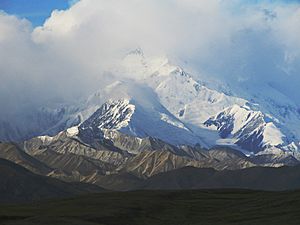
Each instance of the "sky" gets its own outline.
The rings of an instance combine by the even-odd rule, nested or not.
[[[34,106],[36,107],[47,104],[52,99],[62,99],[75,100],[101,86],[102,74],[113,66],[118,64],[125,52],[140,47],[149,55],[157,56],[166,55],[179,61],[186,61],[195,72],[208,74],[214,78],[237,86],[249,88],[260,83],[274,86],[300,106],[300,1],[279,1],[263,0],[259,1],[241,0],[111,0],[82,0],[78,2],[63,0],[0,0],[0,85],[0,102],[2,110],[9,114],[13,112],[19,113]],[[124,75],[119,74],[120,79]]]
[[[53,10],[66,10],[80,0],[42,0],[44,1],[38,0],[0,0],[0,9],[10,14],[16,15],[21,18],[25,18],[29,20],[34,27],[43,25],[46,19],[49,18]],[[261,4],[262,2],[281,3],[285,4],[294,3],[300,3],[300,0],[244,0],[242,4]]]
[[[43,24],[48,17],[50,17],[51,13],[54,9],[66,9],[70,7],[74,2],[75,1],[63,0],[0,0],[0,9],[10,14],[14,14],[20,17],[21,18],[26,18],[32,22],[33,26],[38,26]]]
[[[21,0],[0,0],[0,9],[10,14],[14,14],[21,18],[25,18],[31,21],[33,26],[40,26],[44,23],[46,19],[50,17],[52,11],[56,9],[61,10],[65,10],[80,0]],[[290,3],[300,3],[300,0],[244,0],[242,4],[261,4],[262,2],[281,3],[287,4]]]

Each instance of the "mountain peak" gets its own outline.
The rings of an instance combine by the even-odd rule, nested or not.
[[[127,55],[136,55],[144,57],[144,53],[142,49],[142,48],[139,47],[135,49],[128,52]]]
[[[131,104],[130,104],[128,99],[123,99],[115,100],[111,99],[106,102],[88,119],[80,126],[82,130],[89,129],[97,130],[98,129],[114,129],[118,130],[124,127],[128,126],[128,124],[135,110],[135,106]]]

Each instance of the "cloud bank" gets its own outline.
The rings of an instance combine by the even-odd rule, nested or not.
[[[282,1],[258,1],[250,3],[246,1],[232,0],[167,0],[163,1],[155,0],[82,0],[73,4],[70,9],[63,11],[54,11],[51,16],[42,27],[32,28],[30,22],[0,12],[0,102],[2,110],[1,115],[24,111],[31,108],[45,105],[54,100],[59,101],[63,100],[71,101],[87,94],[100,87],[103,79],[102,73],[119,61],[126,52],[139,46],[149,55],[167,55],[172,58],[187,62],[196,71],[203,71],[217,79],[238,85],[262,83],[273,85],[300,105],[300,19],[300,4],[295,2],[289,4]]]

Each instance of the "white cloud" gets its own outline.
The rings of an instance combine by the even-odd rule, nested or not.
[[[71,98],[82,94],[98,85],[94,80],[101,80],[101,72],[118,61],[124,53],[140,45],[146,53],[155,55],[166,54],[172,57],[189,61],[191,66],[196,70],[204,70],[220,79],[244,82],[253,81],[261,81],[278,85],[285,94],[289,95],[300,104],[300,92],[297,87],[300,82],[299,74],[300,68],[299,56],[300,52],[300,15],[299,6],[292,4],[281,4],[267,3],[251,5],[246,5],[237,0],[183,0],[82,0],[65,11],[54,11],[44,25],[33,30],[28,23],[2,13],[0,17],[0,54],[1,102],[8,105],[7,95],[12,106],[20,101],[19,95],[21,91],[22,99],[37,99],[42,102],[49,98],[60,97]],[[39,98],[34,97],[39,93]]]

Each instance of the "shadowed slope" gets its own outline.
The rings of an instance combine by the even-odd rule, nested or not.
[[[104,189],[91,185],[66,183],[55,179],[34,174],[28,170],[18,165],[4,159],[0,159],[0,202],[16,202],[37,200],[41,199],[54,198],[65,197],[91,192],[98,192]]]

